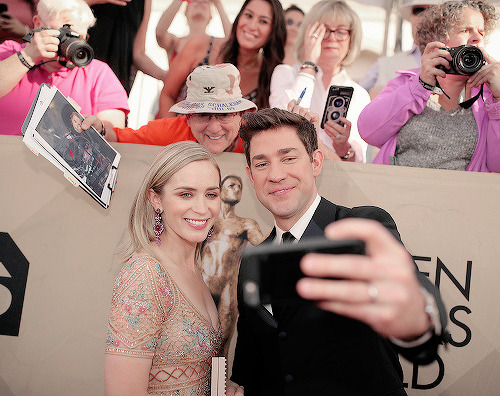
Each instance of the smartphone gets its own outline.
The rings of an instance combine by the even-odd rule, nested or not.
[[[296,284],[298,280],[305,276],[300,269],[300,261],[303,256],[309,253],[342,254],[365,254],[365,245],[363,241],[357,240],[329,240],[325,238],[310,238],[295,244],[267,244],[254,247],[247,247],[242,254],[239,280],[244,302],[253,308],[262,304],[279,303],[302,302],[307,301],[300,297],[296,291]]]
[[[353,93],[353,87],[343,86],[337,86],[334,85],[330,86],[328,96],[326,102],[324,111],[321,122],[321,128],[323,128],[327,121],[332,120],[336,122],[341,125],[345,125],[338,119],[341,117],[346,117],[350,103]]]
[[[7,4],[3,3],[0,3],[0,14],[2,14],[8,11],[8,9]]]

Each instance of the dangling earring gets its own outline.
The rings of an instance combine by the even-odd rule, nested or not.
[[[160,237],[161,233],[164,231],[164,227],[162,223],[161,211],[158,207],[155,211],[156,212],[155,219],[155,223],[153,228],[155,235],[155,239],[158,246],[161,242]]]
[[[214,224],[210,229],[207,235],[205,242],[208,243],[212,240],[211,239],[214,229]]]

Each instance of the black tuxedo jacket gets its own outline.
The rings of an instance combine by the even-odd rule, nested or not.
[[[394,345],[363,323],[322,310],[309,303],[288,304],[272,316],[263,306],[253,309],[244,305],[240,287],[238,293],[239,318],[237,327],[238,335],[231,380],[245,387],[245,395],[315,395],[320,394],[342,396],[395,395],[406,395],[403,385],[403,374]],[[395,222],[387,212],[377,207],[359,207],[351,209],[336,205],[322,198],[318,207],[302,238],[323,237],[325,227],[333,221],[350,217],[370,218],[381,222],[400,241]],[[403,355],[413,361],[428,362],[435,358],[440,337],[435,337],[419,348],[404,350]],[[430,291],[434,292],[433,285],[423,276],[419,276],[419,282]],[[443,330],[445,323],[444,308],[437,298],[441,311]],[[275,229],[264,242],[268,243],[275,239]]]

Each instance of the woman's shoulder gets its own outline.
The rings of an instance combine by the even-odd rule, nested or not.
[[[124,264],[120,272],[120,278],[134,277],[143,275],[147,274],[154,278],[158,276],[163,276],[168,275],[163,266],[158,259],[149,254],[145,252],[135,252]]]
[[[206,52],[210,45],[210,41],[212,40],[212,37],[204,33],[198,33],[200,34],[195,34],[189,37],[184,43],[182,49],[179,54],[183,54],[183,56],[188,56],[194,58],[202,58]]]

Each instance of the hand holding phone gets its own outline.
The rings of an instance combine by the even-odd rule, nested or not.
[[[321,122],[321,128],[324,128],[325,123],[331,120],[343,125],[339,118],[346,117],[350,103],[353,93],[353,87],[343,86],[339,86],[331,85],[329,91],[328,96],[326,102],[324,111]]]
[[[298,280],[305,276],[300,269],[300,261],[303,256],[309,253],[342,254],[365,254],[364,242],[357,240],[330,240],[323,238],[307,239],[296,244],[269,244],[246,248],[242,255],[239,280],[245,304],[255,307],[261,304],[299,302],[306,302],[297,294],[296,287]]]

